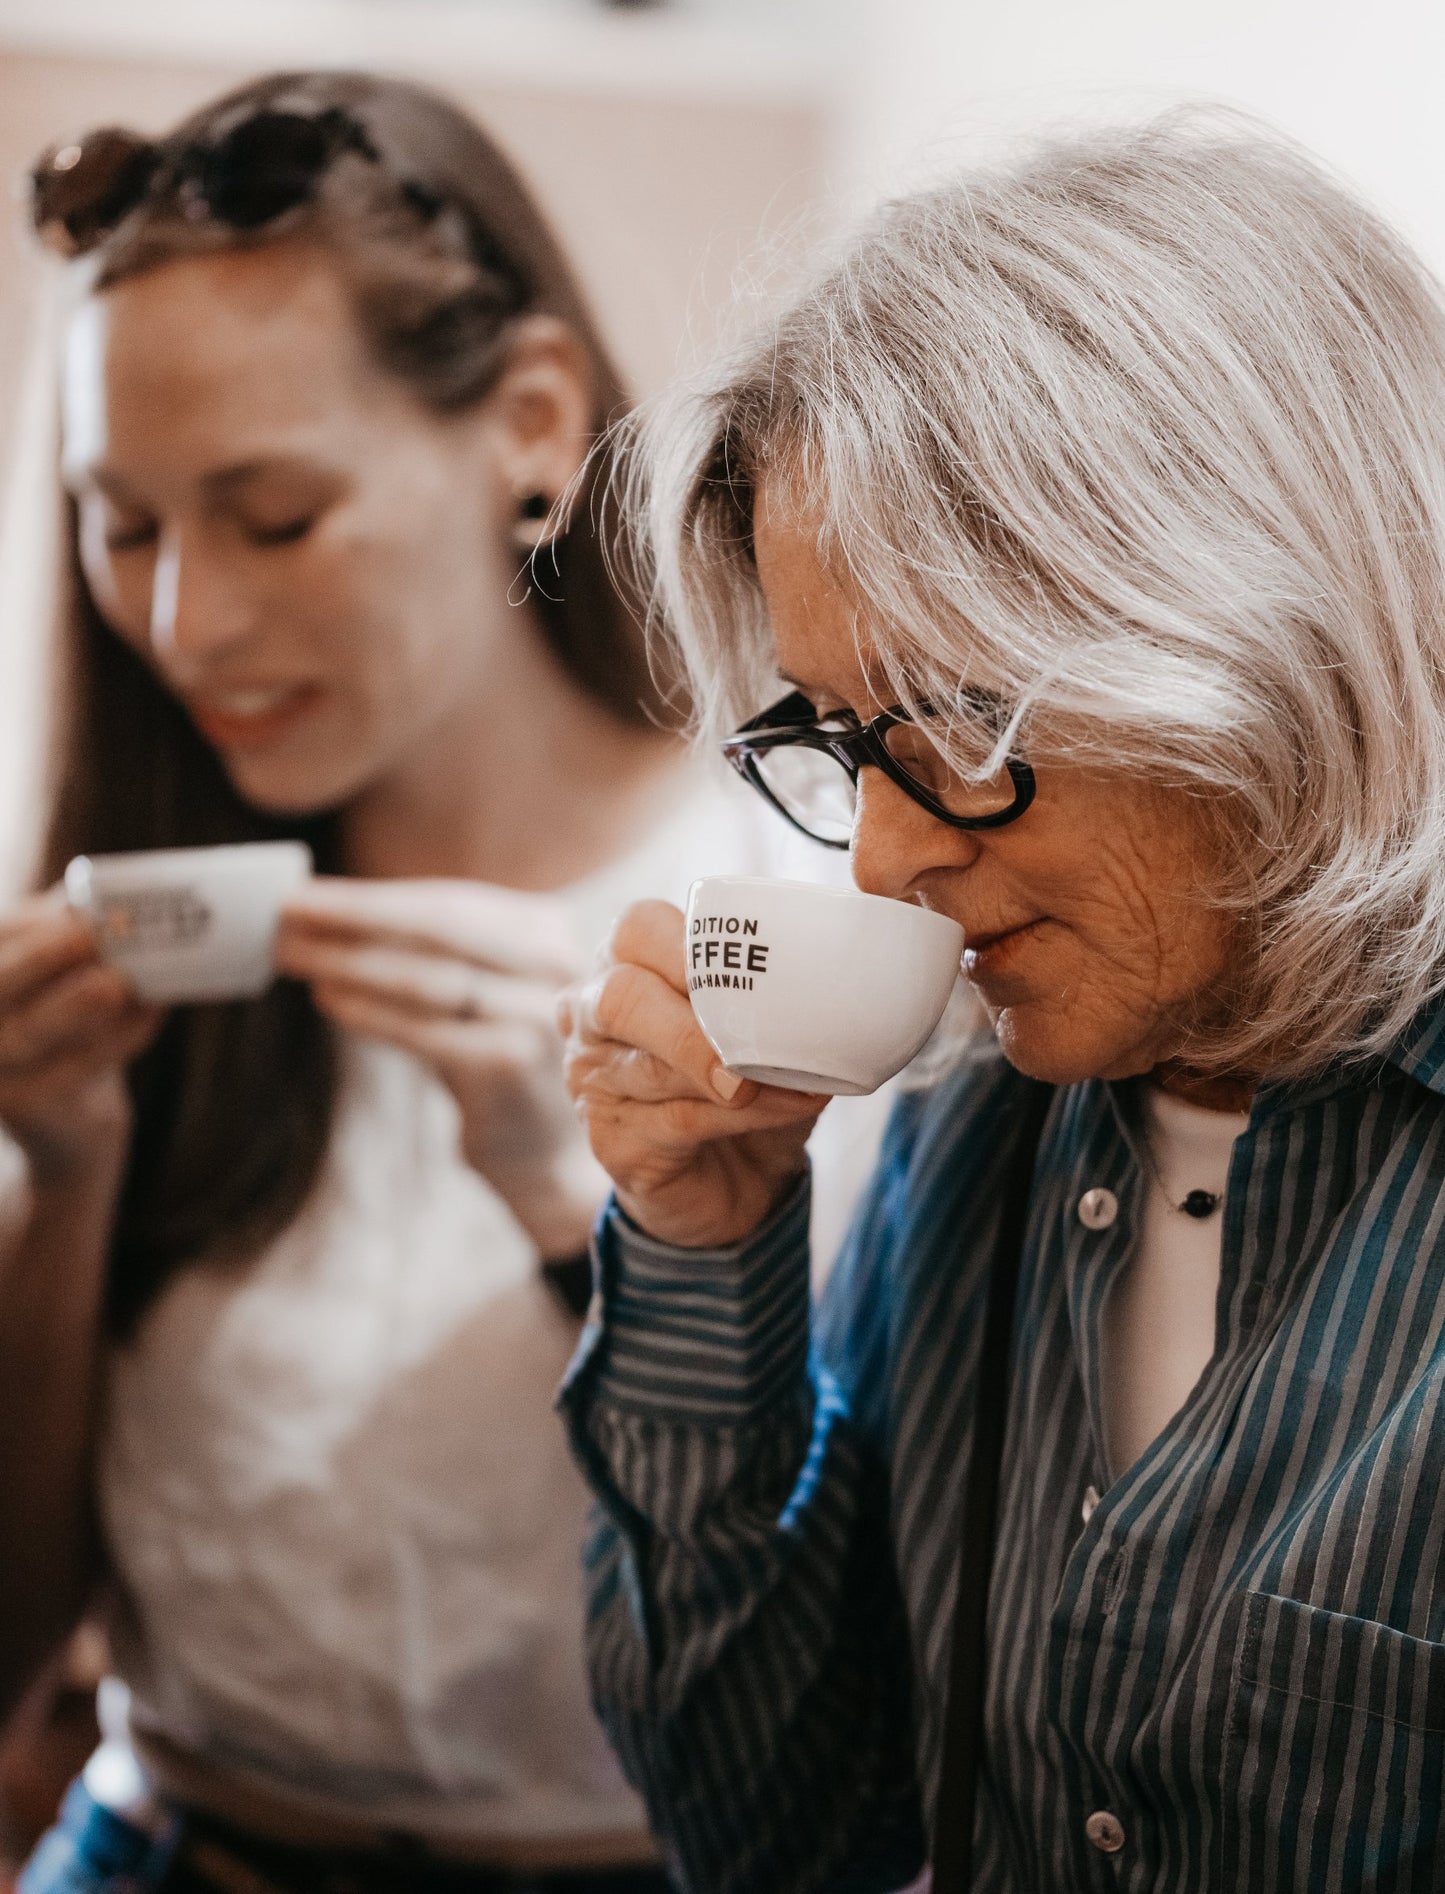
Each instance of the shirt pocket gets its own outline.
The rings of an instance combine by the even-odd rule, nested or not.
[[[1440,1830],[1445,1792],[1445,1645],[1410,1636],[1382,1624],[1260,1592],[1245,1593],[1235,1645],[1228,1702],[1222,1790],[1224,1885],[1283,1894],[1439,1894],[1445,1857]]]

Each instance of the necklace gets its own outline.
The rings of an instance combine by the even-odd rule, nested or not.
[[[1218,1211],[1223,1201],[1223,1193],[1198,1187],[1189,1190],[1180,1202],[1174,1200],[1160,1170],[1147,1124],[1141,1138],[1143,1154],[1160,1192],[1174,1211],[1197,1221],[1206,1221]]]
[[[1203,1221],[1213,1215],[1222,1202],[1222,1193],[1213,1192],[1200,1188],[1189,1190],[1183,1201],[1172,1207],[1192,1218]]]

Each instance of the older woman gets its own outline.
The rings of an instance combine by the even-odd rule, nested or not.
[[[891,1889],[919,1870],[936,1820],[935,1889],[1405,1890],[1439,1887],[1445,1766],[1445,1279],[1445,948],[1445,315],[1437,286],[1392,233],[1304,157],[1246,129],[1189,119],[1042,148],[1014,166],[894,205],[748,356],[662,415],[646,493],[646,537],[663,604],[707,704],[733,719],[756,711],[772,672],[795,694],[731,745],[736,760],[794,821],[836,842],[837,790],[852,791],[853,872],[861,888],[945,911],[965,927],[965,970],[996,1038],[900,1104],[871,1193],[809,1333],[802,1136],[821,1103],[720,1075],[686,1008],[679,916],[658,904],[629,913],[596,980],[571,998],[571,1079],[617,1193],[600,1233],[600,1299],[566,1396],[577,1445],[603,1503],[590,1560],[594,1685],[689,1890]],[[988,1436],[1003,1433],[994,1505]]]

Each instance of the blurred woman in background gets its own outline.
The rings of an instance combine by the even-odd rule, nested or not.
[[[753,861],[753,818],[699,777],[660,724],[635,625],[609,584],[586,489],[566,529],[555,508],[623,392],[556,242],[503,158],[457,110],[417,87],[350,76],[281,76],[242,87],[155,144],[110,131],[53,152],[36,173],[36,222],[84,271],[65,358],[64,455],[74,559],[45,889],[74,853],[302,836],[323,873],[283,922],[280,984],[259,1001],[154,1013],[140,1006],[54,892],[36,893],[0,924],[0,1118],[26,1158],[29,1194],[0,1283],[0,1438],[23,1432],[31,1457],[0,1478],[0,1533],[8,1549],[2,1680],[12,1699],[67,1633],[107,1576],[117,1672],[104,1742],[22,1880],[26,1893],[110,1885],[198,1888],[639,1888],[662,1885],[639,1806],[611,1761],[585,1698],[576,1560],[585,1496],[550,1408],[586,1293],[585,1241],[603,1189],[561,1082],[553,996],[632,893]]]

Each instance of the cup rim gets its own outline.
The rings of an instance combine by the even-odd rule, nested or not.
[[[118,869],[144,864],[165,873],[180,867],[199,868],[209,862],[217,865],[243,855],[253,862],[263,855],[300,861],[311,859],[311,851],[306,843],[294,838],[272,838],[263,840],[118,851],[86,851],[74,857],[67,867],[84,862],[92,873],[103,875],[113,866]]]
[[[836,888],[792,878],[751,875],[720,874],[697,876],[688,887],[688,907],[692,905],[697,889],[707,883],[724,883],[741,887],[796,890],[853,903],[862,902],[893,911],[906,909],[929,924],[941,922],[963,934],[962,926],[950,917],[908,901],[877,895],[861,890]]]

